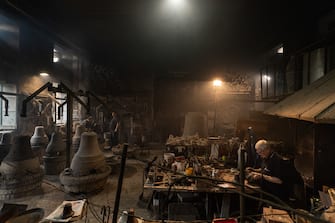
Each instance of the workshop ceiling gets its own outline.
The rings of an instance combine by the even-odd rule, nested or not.
[[[157,69],[180,69],[185,70],[215,68],[226,65],[254,62],[250,58],[255,59],[257,55],[274,46],[284,40],[297,37],[298,33],[312,27],[319,15],[334,8],[332,1],[320,1],[258,0],[254,1],[240,0],[172,0],[125,0],[119,1],[105,0],[97,1],[67,0],[52,1],[22,0],[9,0],[9,4],[24,12],[36,21],[71,42],[88,51],[92,59],[96,61],[118,67],[136,66]]]

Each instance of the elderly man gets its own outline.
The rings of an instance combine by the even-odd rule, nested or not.
[[[272,148],[268,141],[264,140],[259,140],[255,145],[256,152],[261,160],[257,162],[255,167],[259,169],[253,169],[249,168],[250,173],[248,178],[252,181],[260,182],[260,185],[263,190],[278,197],[283,201],[287,201],[289,197],[289,177],[286,171],[288,167],[283,160]]]

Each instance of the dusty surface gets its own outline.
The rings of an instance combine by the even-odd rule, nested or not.
[[[25,204],[28,205],[28,209],[37,208],[44,208],[44,217],[48,216],[53,210],[65,200],[74,200],[84,198],[88,199],[87,219],[84,218],[76,222],[102,222],[101,208],[106,207],[110,207],[111,213],[113,212],[116,193],[120,169],[119,165],[115,164],[111,173],[103,190],[92,194],[71,194],[65,193],[61,184],[58,176],[45,175],[42,185],[42,190],[31,196],[4,201],[0,201],[0,208],[5,203]],[[127,158],[123,182],[121,197],[120,201],[119,212],[120,213],[124,210],[135,209],[135,214],[146,219],[151,219],[151,211],[146,208],[146,203],[139,200],[139,198],[142,192],[143,176],[143,171],[146,164],[143,160],[150,160],[154,155],[163,153],[161,150],[147,151],[137,151],[135,158]],[[110,217],[110,223],[112,218],[112,213]]]

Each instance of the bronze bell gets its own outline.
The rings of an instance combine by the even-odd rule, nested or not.
[[[11,148],[8,154],[4,159],[0,167],[0,171],[2,171],[6,174],[26,173],[27,171],[31,172],[35,172],[40,170],[40,166],[38,158],[34,156],[29,142],[30,137],[28,136],[19,136],[14,138],[14,143]]]
[[[10,132],[4,132],[0,134],[0,162],[2,161],[5,156],[7,156],[8,153],[12,143],[12,133]]]
[[[72,149],[73,151],[71,152],[76,153],[78,151],[80,144],[81,135],[84,131],[85,133],[85,127],[79,124],[76,127],[75,133],[73,137],[72,138]]]
[[[64,141],[61,133],[56,131],[52,133],[50,141],[46,149],[45,154],[43,157],[45,173],[48,175],[53,175],[58,174],[65,168],[66,164],[66,155],[65,153],[66,149],[66,145],[65,141]]]
[[[30,138],[29,136],[19,136],[14,138],[14,143],[11,148],[8,154],[4,159],[0,166],[1,185],[0,186],[0,199],[10,199],[16,197],[20,197],[29,195],[32,192],[40,190],[41,185],[43,177],[43,170],[40,166],[38,157],[34,156],[29,142]]]
[[[0,145],[10,145],[12,142],[12,132],[4,132],[1,134],[0,141]]]
[[[74,156],[72,160],[70,168],[72,169],[73,176],[83,176],[100,172],[105,169],[106,165],[105,158],[98,144],[97,135],[95,132],[84,132],[81,136],[80,145],[78,151]]]
[[[48,142],[48,138],[46,134],[43,126],[36,126],[35,129],[34,133],[30,140],[31,145],[34,151],[35,148],[38,149],[41,147],[45,147],[46,146]]]
[[[98,144],[97,135],[95,132],[84,132],[81,136],[80,144],[78,152],[74,156],[71,163],[71,166],[60,173],[60,181],[64,187],[66,192],[79,193],[84,193],[96,191],[103,189],[107,181],[108,177],[111,172],[111,167],[106,164],[105,158]]]
[[[46,150],[45,152],[47,156],[59,156],[65,153],[66,148],[66,144],[61,133],[56,131],[52,133],[51,138],[46,148]]]
[[[48,143],[48,138],[46,134],[43,126],[36,126],[35,129],[33,136],[30,138],[30,142],[32,150],[35,155],[39,157],[39,160],[42,164],[42,157],[44,154],[46,146]]]

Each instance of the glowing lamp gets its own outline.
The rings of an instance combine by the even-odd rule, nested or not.
[[[215,87],[222,86],[222,81],[218,79],[214,79],[216,80],[213,80],[213,86]]]

